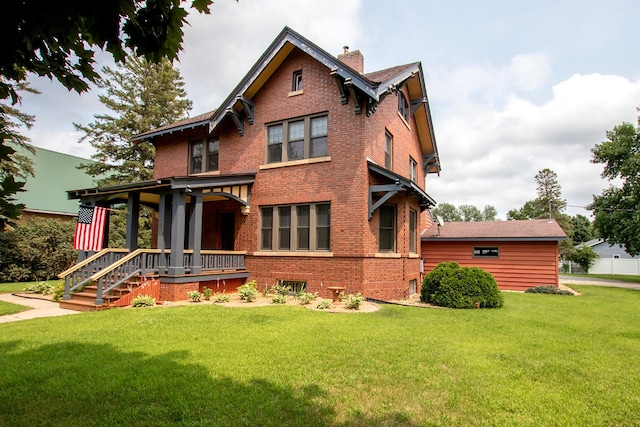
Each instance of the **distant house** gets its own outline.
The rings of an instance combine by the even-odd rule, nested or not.
[[[594,264],[589,270],[589,274],[609,274],[632,275],[640,275],[640,256],[631,256],[623,247],[618,244],[609,244],[605,239],[595,239],[581,244],[590,247],[598,254],[598,258],[595,260]]]
[[[618,244],[609,244],[606,240],[602,239],[594,239],[577,246],[589,246],[598,254],[599,258],[626,259],[640,259],[640,255],[635,256],[631,256],[623,247]]]
[[[23,203],[25,206],[18,224],[24,224],[34,217],[67,220],[73,220],[77,217],[79,204],[77,200],[68,200],[67,191],[71,188],[88,187],[96,184],[94,179],[83,170],[76,168],[81,164],[91,162],[90,160],[41,148],[35,147],[35,155],[22,147],[12,146],[18,153],[32,159],[34,171],[34,176],[27,177],[23,192],[17,193],[15,197],[18,203]]]
[[[425,275],[441,262],[456,262],[463,266],[477,266],[493,274],[501,290],[524,290],[531,287],[550,285],[559,286],[558,269],[559,264],[558,243],[566,238],[566,234],[556,222],[542,219],[538,220],[476,222],[448,222],[441,226],[434,222],[421,238]]]

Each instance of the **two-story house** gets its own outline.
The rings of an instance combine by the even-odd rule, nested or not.
[[[216,110],[134,137],[133,142],[150,141],[156,148],[154,181],[68,192],[70,198],[80,198],[85,205],[106,206],[119,203],[128,203],[128,250],[135,250],[137,215],[140,204],[151,206],[158,211],[154,251],[138,250],[138,268],[148,275],[155,275],[161,283],[161,299],[186,299],[186,292],[206,286],[215,290],[233,291],[246,280],[256,280],[259,288],[280,282],[329,297],[328,287],[341,286],[348,292],[378,299],[402,298],[418,291],[421,276],[420,231],[428,226],[427,208],[436,204],[425,190],[426,174],[439,173],[440,167],[422,67],[418,62],[364,74],[364,55],[347,49],[336,58],[289,28],[285,28]]]

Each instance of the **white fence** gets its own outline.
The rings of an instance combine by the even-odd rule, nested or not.
[[[625,259],[603,258],[598,258],[589,270],[589,274],[608,274],[631,275],[640,275],[640,259]]]

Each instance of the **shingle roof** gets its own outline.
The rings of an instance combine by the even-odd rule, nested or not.
[[[90,160],[41,148],[34,147],[36,151],[35,156],[24,148],[13,146],[16,151],[32,159],[35,177],[29,176],[26,180],[25,191],[16,194],[17,203],[25,203],[25,210],[51,213],[77,215],[78,211],[78,202],[74,200],[68,200],[66,191],[73,188],[83,187],[83,188],[95,186],[95,180],[83,170],[77,169],[77,165],[93,162]]]
[[[158,128],[138,135],[132,138],[133,142],[141,141],[165,134],[202,125],[208,125],[210,119],[216,110],[213,110],[208,112],[192,117],[181,120]]]
[[[377,83],[381,83],[386,81],[396,76],[409,69],[414,68],[420,63],[415,62],[413,63],[396,66],[385,69],[363,74],[363,76],[372,82]]]
[[[446,222],[443,226],[433,223],[423,236],[421,240],[562,240],[566,239],[566,235],[560,226],[553,220],[542,219],[532,220],[496,221],[476,222]]]

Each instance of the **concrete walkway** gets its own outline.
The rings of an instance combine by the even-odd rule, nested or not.
[[[588,276],[565,276],[561,274],[559,277],[559,283],[567,286],[574,285],[589,285],[604,286],[626,288],[631,289],[640,290],[640,283],[628,282],[606,279],[596,278],[592,278]]]
[[[17,296],[10,294],[0,294],[0,300],[11,303],[31,307],[31,309],[15,314],[0,316],[0,323],[4,323],[35,318],[46,317],[59,316],[79,313],[79,311],[64,309],[60,308],[58,303],[47,300],[32,298],[28,298]]]

